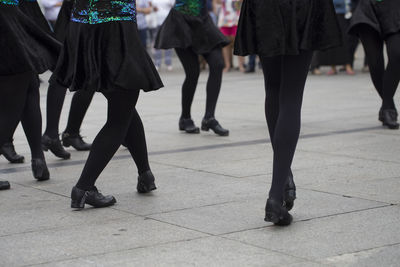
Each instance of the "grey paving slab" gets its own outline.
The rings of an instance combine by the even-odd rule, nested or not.
[[[400,257],[400,244],[395,244],[363,251],[336,256],[328,258],[321,260],[321,262],[336,266],[363,266],[367,267],[380,266],[389,266],[394,267],[399,265]]]
[[[290,255],[299,256],[315,260],[348,253],[352,253],[392,244],[400,243],[399,219],[400,221],[400,210],[399,206],[391,206],[389,207],[379,208],[327,217],[308,221],[299,222],[294,224],[288,228],[266,227],[261,229],[245,231],[226,235],[226,237],[241,241],[246,243],[278,251],[284,251]]]
[[[99,218],[97,222],[89,223],[83,223],[78,226],[70,226],[66,224],[63,228],[0,237],[0,265],[2,266],[35,264],[80,257],[87,255],[118,251],[154,245],[156,244],[184,240],[188,240],[200,237],[205,235],[196,232],[151,220],[133,216],[125,218],[116,218],[115,220],[106,222]]]
[[[13,185],[13,189],[7,192],[3,192],[0,196],[0,213],[2,217],[0,221],[0,237],[16,234],[20,234],[32,232],[38,232],[43,230],[70,227],[74,226],[78,227],[83,224],[95,224],[101,221],[102,223],[107,221],[120,219],[131,216],[129,214],[112,209],[106,210],[101,210],[89,209],[84,212],[75,212],[70,209],[70,198],[31,188],[24,187],[17,185]]]
[[[247,198],[227,203],[195,208],[152,215],[150,217],[173,224],[208,233],[217,235],[234,232],[263,227],[267,225],[263,220],[266,197],[266,190],[259,190],[266,187],[260,185],[259,189],[251,191]],[[296,201],[293,215],[295,221],[309,220],[315,218],[365,209],[384,206],[385,204],[376,202],[351,198],[311,191],[299,190],[298,194],[299,199]]]
[[[60,262],[53,262],[40,266],[140,266],[276,266],[289,265],[293,263],[305,263],[304,260],[294,257],[247,245],[239,242],[217,237],[211,237],[185,241],[177,242],[119,252],[80,258],[72,260]]]

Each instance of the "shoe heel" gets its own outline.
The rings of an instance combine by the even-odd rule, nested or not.
[[[68,148],[69,147],[72,145],[68,142],[67,141],[63,141],[62,144],[63,146]]]
[[[42,145],[42,150],[47,152],[49,150],[47,146],[43,144]]]
[[[202,125],[201,130],[204,131],[209,131],[210,128],[204,125]]]
[[[82,201],[72,200],[71,203],[71,208],[78,209],[84,209],[85,205],[85,204],[84,200],[82,204]]]
[[[279,222],[279,218],[275,213],[267,212],[265,216],[264,221],[269,222],[271,222],[275,224]]]

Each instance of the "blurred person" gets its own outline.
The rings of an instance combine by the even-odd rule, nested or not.
[[[0,38],[0,78],[0,147],[9,140],[18,124],[21,121],[31,152],[31,165],[34,178],[39,181],[48,180],[50,176],[40,142],[42,121],[40,108],[39,83],[38,74],[42,73],[54,66],[61,45],[45,31],[27,16],[23,14],[18,7],[20,3],[18,0],[0,0],[0,30],[2,38]]]
[[[265,105],[265,113],[271,142],[273,150],[273,170],[271,187],[265,209],[265,216],[264,220],[279,225],[289,225],[292,221],[292,217],[289,212],[293,207],[296,196],[296,190],[291,167],[299,136],[301,121],[301,110],[304,88],[312,57],[313,50],[327,49],[341,45],[341,39],[342,35],[336,18],[332,0],[318,0],[302,1],[290,0],[286,1],[276,0],[244,0],[243,2],[235,44],[235,54],[245,56],[251,54],[259,54],[264,73],[266,94]]]
[[[146,193],[156,189],[154,176],[150,170],[144,128],[140,117],[135,107],[141,90],[148,91],[156,90],[164,86],[151,60],[141,42],[137,29],[135,4],[135,0],[111,0],[105,1],[75,0],[71,17],[61,53],[56,67],[50,80],[50,84],[59,84],[73,91],[101,92],[107,99],[108,106],[107,121],[94,140],[87,160],[78,181],[71,191],[71,208],[83,209],[86,204],[99,208],[114,205],[117,200],[112,196],[105,196],[98,191],[95,185],[97,179],[118,149],[122,142],[126,144],[138,169],[138,175],[137,192]]]
[[[87,151],[91,149],[91,144],[86,143],[80,134],[80,128],[86,113],[94,95],[94,92],[82,91],[75,92],[72,98],[66,129],[61,135],[62,143],[60,139],[59,126],[60,119],[63,105],[68,87],[50,83],[47,92],[46,127],[42,137],[42,146],[45,151],[50,151],[56,156],[63,159],[69,159],[71,154],[63,148],[71,146],[78,151]],[[73,5],[73,0],[65,0],[62,5],[54,27],[54,35],[60,42],[64,42],[67,31],[70,21]]]
[[[39,26],[48,33],[51,33],[51,30],[47,21],[44,17],[38,4],[36,0],[20,0],[19,3],[19,9],[25,14],[33,20]],[[4,143],[0,148],[0,155],[2,155],[11,163],[24,163],[24,156],[17,154],[13,142],[13,134],[8,138],[8,142]]]
[[[147,48],[148,30],[147,24],[145,16],[151,13],[152,12],[157,10],[157,8],[154,8],[151,3],[150,0],[137,0],[136,2],[137,20],[138,30],[141,41],[144,47]]]
[[[232,66],[233,60],[233,47],[234,41],[236,34],[242,0],[216,0],[217,4],[221,4],[221,8],[219,12],[218,21],[218,26],[223,34],[230,40],[230,45],[223,47],[223,55],[225,64],[224,73],[230,70]],[[239,70],[243,72],[245,71],[244,64],[244,57],[239,57]]]
[[[169,13],[169,12],[174,5],[174,0],[156,0],[155,2],[154,0],[154,5],[157,9],[156,15],[157,25],[157,31],[156,36],[161,26],[167,17]],[[172,49],[167,49],[164,51],[164,61],[168,71],[172,71],[173,68],[172,63],[172,53],[173,53]],[[159,49],[155,48],[153,56],[155,64],[157,70],[160,70],[162,62],[163,52],[161,49]]]
[[[183,66],[186,75],[185,80],[182,86],[182,97],[181,101],[182,109],[181,116],[179,120],[179,130],[192,134],[197,134],[201,131],[194,123],[191,117],[191,108],[198,81],[200,71],[199,60],[199,55],[203,56],[207,62],[209,67],[209,75],[206,88],[207,95],[206,104],[206,108],[202,123],[201,129],[205,131],[212,130],[217,134],[221,136],[229,136],[229,130],[223,128],[215,118],[215,110],[220,90],[224,65],[222,54],[222,47],[228,45],[229,41],[218,29],[211,20],[206,7],[206,0],[177,0],[174,7],[170,12],[157,35],[155,47],[158,49],[167,49],[174,48]]]
[[[345,72],[349,75],[354,75],[355,73],[352,67],[353,56],[351,54],[352,52],[350,46],[352,40],[350,39],[352,38],[347,32],[349,26],[350,20],[351,9],[350,0],[333,0],[337,18],[343,35],[343,45],[323,52],[317,52],[318,64],[320,66],[327,65],[332,67],[327,73],[329,75],[334,75],[338,73],[336,66],[343,65],[345,69]]]
[[[45,18],[49,21],[52,26],[53,27],[54,27],[63,2],[63,0],[40,0],[40,2],[42,5],[44,9],[44,12]]]
[[[364,48],[369,66],[371,78],[376,90],[381,98],[382,102],[378,117],[384,126],[390,129],[399,129],[398,114],[394,100],[394,96],[398,87],[400,78],[400,1],[396,0],[359,0],[358,5],[353,15],[350,26],[349,32],[359,37]],[[388,62],[385,69],[384,54],[384,47],[385,43],[388,57]]]

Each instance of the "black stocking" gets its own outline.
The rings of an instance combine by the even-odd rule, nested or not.
[[[76,187],[84,190],[88,190],[92,189],[98,177],[111,159],[125,138],[131,125],[132,118],[136,112],[135,107],[139,95],[139,91],[124,91],[120,90],[104,94],[108,101],[108,110],[107,121],[94,140],[92,146],[90,153]],[[131,142],[133,138],[129,138],[129,142]]]
[[[44,156],[41,145],[42,125],[42,120],[40,106],[40,100],[39,89],[40,85],[39,78],[36,74],[33,79],[28,89],[26,101],[23,113],[22,112],[21,122],[31,150],[32,159],[37,158],[44,159]]]
[[[62,109],[67,89],[56,84],[50,84],[48,89],[47,100],[47,104],[46,119],[47,117],[46,125],[46,129],[44,133],[46,135],[53,139],[58,138],[59,132],[59,123]]]
[[[223,72],[224,65],[224,61],[221,48],[216,48],[208,54],[203,55],[209,66],[209,75],[207,83],[207,93],[205,117],[206,119],[214,117],[217,102],[221,87],[222,76]]]
[[[189,48],[187,49],[183,49],[177,48],[176,52],[183,66],[186,76],[184,82],[182,86],[182,112],[181,117],[186,118],[191,118],[191,107],[196,89],[200,72],[199,62],[198,59],[198,55]]]
[[[366,26],[360,26],[359,31],[359,36],[364,48],[369,65],[371,78],[374,85],[380,97],[383,99],[383,83],[385,68],[384,63],[384,59],[383,48],[384,42],[378,32],[376,32],[372,27],[364,25]]]
[[[400,32],[388,37],[386,41],[387,46],[388,62],[385,72],[383,83],[383,102],[382,109],[395,109],[394,97],[400,80]]]
[[[72,99],[71,104],[68,120],[68,121],[65,132],[66,132],[73,135],[75,134],[79,134],[81,125],[83,121],[84,117],[91,102],[94,94],[94,92],[87,91],[83,90],[78,90],[80,91],[75,92]]]
[[[266,94],[265,112],[274,153],[273,166],[273,177],[269,197],[282,202],[284,190],[290,170],[300,132],[302,99],[306,80],[312,57],[312,52],[308,51],[302,51],[298,56],[281,56],[261,59],[265,78]]]

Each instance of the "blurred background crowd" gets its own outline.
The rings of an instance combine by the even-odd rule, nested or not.
[[[330,50],[322,52],[315,52],[310,70],[313,75],[336,75],[340,72],[349,75],[355,75],[354,65],[355,55],[360,42],[356,36],[347,34],[347,30],[350,20],[359,0],[332,0],[336,11],[339,23],[343,33],[343,38],[344,42],[343,46]],[[143,44],[148,50],[152,57],[157,70],[161,70],[172,71],[174,51],[154,49],[155,38],[160,27],[168,15],[176,0],[136,0],[137,12],[137,24],[141,40]],[[206,0],[207,8],[213,21],[224,35],[231,41],[231,45],[227,46],[223,48],[223,53],[225,64],[224,72],[235,71],[239,71],[243,73],[253,73],[258,69],[257,58],[254,54],[246,58],[233,56],[233,46],[240,14],[241,5],[243,0]],[[61,7],[63,0],[38,0],[41,7],[46,18],[52,26],[54,25]],[[364,58],[362,69],[360,71],[365,72],[369,71],[367,62]],[[207,67],[204,60],[200,58],[200,63],[203,69]]]

